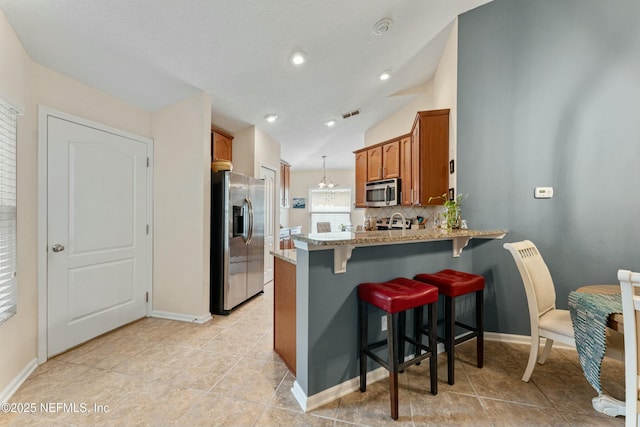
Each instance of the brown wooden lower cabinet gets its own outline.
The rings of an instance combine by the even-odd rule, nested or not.
[[[274,350],[282,359],[291,372],[295,375],[296,371],[296,267],[293,263],[285,261],[275,256],[274,269]]]

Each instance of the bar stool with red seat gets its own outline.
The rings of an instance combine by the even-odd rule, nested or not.
[[[398,420],[398,372],[425,359],[430,357],[430,385],[432,394],[437,395],[437,336],[436,332],[438,291],[436,287],[427,286],[417,281],[405,278],[398,278],[382,283],[363,283],[358,286],[359,335],[360,387],[361,392],[366,392],[367,356],[371,358],[389,371],[391,416],[394,420]],[[372,305],[386,312],[387,320],[387,339],[368,345],[368,305]],[[414,309],[414,329],[413,337],[407,336],[404,329],[406,311]],[[413,344],[415,350],[414,355],[410,360],[404,361],[404,351],[405,341]],[[387,344],[388,357],[386,361],[372,351]],[[428,308],[429,325],[434,325],[423,330],[423,308],[426,304]],[[428,347],[422,343],[422,335],[428,335]]]
[[[483,339],[484,327],[483,292],[485,285],[484,276],[449,269],[445,269],[434,274],[419,274],[415,276],[415,280],[437,287],[440,294],[445,296],[445,334],[444,343],[447,354],[448,380],[449,385],[454,385],[454,346],[477,337],[477,368],[483,368]],[[461,323],[455,320],[455,298],[475,291],[476,301],[476,323],[475,327]],[[455,326],[461,327],[469,331],[459,338],[455,339]]]

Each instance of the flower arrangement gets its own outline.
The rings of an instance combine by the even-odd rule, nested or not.
[[[447,193],[445,193],[440,196],[429,197],[428,202],[434,199],[440,199],[444,200],[443,207],[444,205],[445,210],[443,214],[445,223],[446,224],[443,228],[450,230],[460,228],[461,212],[461,201],[468,196],[465,194],[459,194],[455,197],[451,199],[449,198]]]

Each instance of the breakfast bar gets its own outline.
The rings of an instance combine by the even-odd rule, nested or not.
[[[301,407],[308,411],[332,401],[358,388],[357,303],[356,289],[360,283],[385,281],[398,277],[413,278],[416,274],[433,272],[448,268],[480,274],[488,273],[484,271],[474,271],[470,256],[465,257],[462,252],[481,250],[484,245],[498,244],[492,239],[501,239],[507,232],[502,230],[419,230],[397,230],[354,233],[347,232],[298,235],[293,237],[296,249],[296,378],[292,391]],[[386,377],[386,371],[370,364],[368,376],[373,381]],[[371,309],[368,322],[372,325],[381,325],[381,313]],[[384,339],[382,326],[370,328],[371,340]]]

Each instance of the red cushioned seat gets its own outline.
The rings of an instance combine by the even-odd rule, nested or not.
[[[358,298],[389,313],[396,313],[429,304],[437,302],[438,298],[438,289],[434,286],[430,286],[415,280],[404,278],[397,278],[387,282],[379,283],[363,283],[358,286]]]
[[[483,293],[485,285],[485,280],[483,276],[449,269],[446,269],[433,274],[418,274],[413,278],[428,285],[437,286],[439,294],[444,295],[445,317],[445,334],[444,341],[447,354],[448,376],[448,383],[454,385],[455,345],[477,337],[477,365],[479,369],[483,367],[484,325]],[[456,308],[455,299],[475,292],[476,308],[476,323],[474,327],[456,320]],[[460,327],[466,330],[466,334],[461,336],[456,333],[456,327]]]
[[[453,270],[448,269],[432,274],[419,274],[414,278],[420,281],[437,287],[440,293],[446,296],[455,297],[485,289],[485,284],[484,277],[479,275],[472,274]]]
[[[437,395],[437,314],[438,288],[417,281],[405,278],[396,278],[390,281],[379,283],[362,283],[357,287],[359,329],[358,327],[360,378],[360,392],[366,392],[368,365],[367,360],[371,359],[389,371],[390,400],[391,418],[397,420],[399,415],[398,410],[398,373],[410,366],[420,364],[422,360],[429,358],[430,389],[433,395]],[[387,323],[387,339],[374,343],[368,343],[368,330],[369,316],[368,309],[370,305],[385,311]],[[408,336],[406,329],[406,313],[409,309],[413,311],[413,330]],[[423,308],[427,307],[429,328],[423,328]],[[405,344],[412,344],[414,352],[409,358],[405,358]],[[386,344],[388,354],[386,360],[381,357],[377,349]],[[423,336],[428,336],[428,346],[423,341]]]

